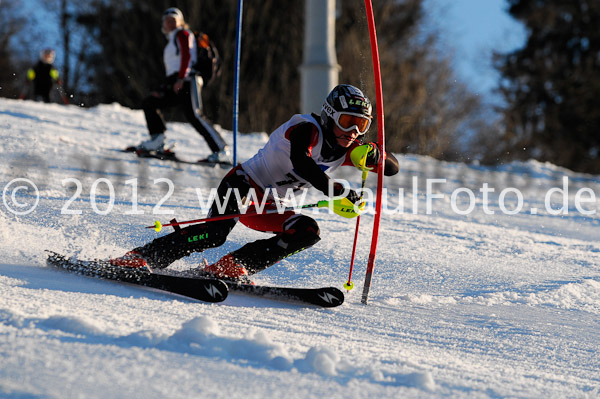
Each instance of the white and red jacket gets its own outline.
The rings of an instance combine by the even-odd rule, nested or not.
[[[330,172],[342,165],[352,165],[349,156],[350,150],[361,143],[355,143],[338,157],[331,159],[324,159],[322,152],[324,144],[324,138],[321,126],[314,116],[307,114],[303,115],[297,114],[278,128],[271,134],[267,143],[255,156],[242,164],[243,170],[263,189],[272,188],[276,190],[279,197],[285,197],[287,189],[291,189],[295,191],[313,186],[326,193],[328,178],[324,171]],[[302,130],[299,134],[305,136],[299,140],[307,144],[295,148],[296,154],[292,153],[292,136],[302,124]],[[292,162],[295,155],[301,158],[304,157],[306,161]]]
[[[166,73],[166,77],[176,74],[178,79],[184,79],[190,74],[191,68],[195,60],[196,51],[195,48],[195,38],[193,33],[183,28],[179,28],[172,31],[167,34],[167,44],[164,49],[163,58]]]

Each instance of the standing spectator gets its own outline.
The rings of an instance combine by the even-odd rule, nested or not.
[[[40,57],[37,63],[27,71],[26,86],[19,97],[20,99],[24,99],[31,86],[33,86],[33,99],[39,101],[50,102],[50,92],[54,84],[62,85],[61,84],[58,71],[53,65],[55,58],[55,50],[47,48],[40,52]]]
[[[145,115],[150,138],[134,148],[138,153],[153,151],[169,155],[170,150],[164,148],[166,124],[161,112],[162,109],[175,106],[181,107],[187,119],[205,139],[212,153],[205,161],[231,163],[228,147],[219,132],[207,121],[202,116],[202,103],[200,95],[203,82],[201,76],[195,75],[192,67],[196,60],[196,40],[194,35],[187,27],[181,11],[177,8],[171,7],[164,12],[162,20],[162,31],[168,39],[163,54],[166,77],[162,85],[143,100],[142,106]]]

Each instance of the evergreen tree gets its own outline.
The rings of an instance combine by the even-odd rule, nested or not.
[[[554,163],[580,171],[600,172],[599,152],[600,148],[600,64],[600,2],[596,0],[509,0],[509,13],[527,26],[528,38],[525,46],[509,54],[497,56],[496,64],[503,77],[500,89],[508,104],[504,112],[505,129],[504,144],[510,158],[522,159],[533,158]]]

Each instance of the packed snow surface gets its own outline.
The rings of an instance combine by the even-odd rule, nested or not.
[[[448,163],[421,156],[400,156],[401,173],[385,179],[386,192],[374,272],[368,304],[360,303],[373,228],[375,199],[366,193],[369,210],[361,219],[353,288],[340,308],[326,309],[232,293],[224,303],[208,304],[164,292],[69,274],[46,266],[46,249],[85,259],[115,257],[162,234],[145,228],[156,221],[197,219],[206,215],[208,198],[228,169],[145,159],[118,150],[147,138],[143,113],[113,104],[90,108],[0,99],[0,255],[0,398],[8,398],[406,398],[596,398],[600,396],[600,220],[599,213],[600,178],[532,161],[491,168],[472,164]],[[291,257],[255,276],[258,283],[304,287],[333,285],[341,289],[347,280],[356,222],[319,209],[304,212],[317,219],[323,239],[312,248]],[[267,236],[237,224],[225,246],[185,258],[170,266],[173,271],[195,267],[205,258],[210,262],[247,242]],[[170,123],[167,135],[182,158],[196,160],[210,154],[201,137],[186,123]],[[249,159],[267,140],[265,133],[239,135],[238,161]],[[332,175],[359,189],[362,174],[354,168],[343,168]],[[376,176],[370,172],[365,186],[375,192]],[[324,200],[319,192],[311,192],[305,202]],[[232,132],[222,131],[227,141],[233,143]]]

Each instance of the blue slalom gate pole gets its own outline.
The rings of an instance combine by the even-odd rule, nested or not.
[[[237,165],[237,146],[238,124],[239,102],[239,76],[240,64],[241,44],[242,24],[243,4],[243,0],[238,0],[237,23],[235,58],[234,75],[234,93],[233,116],[233,165]]]

